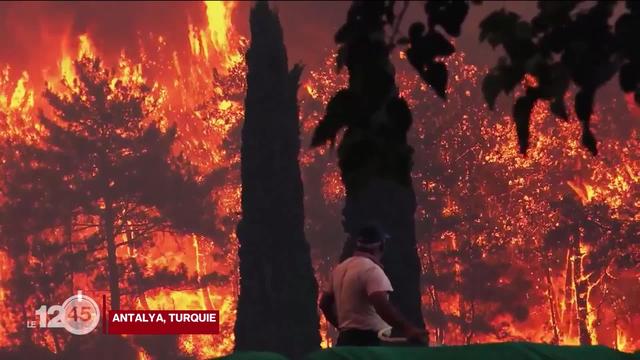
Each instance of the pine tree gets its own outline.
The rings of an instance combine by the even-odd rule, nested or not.
[[[106,248],[106,265],[103,270],[110,292],[111,308],[120,309],[120,285],[126,277],[127,267],[118,262],[117,250],[118,246],[149,241],[153,232],[166,231],[213,234],[213,204],[209,195],[212,185],[208,176],[200,176],[183,158],[172,155],[172,144],[176,135],[176,127],[161,128],[160,119],[154,118],[155,105],[151,91],[144,83],[119,80],[115,73],[104,68],[99,59],[85,57],[75,63],[77,78],[71,83],[63,82],[67,90],[59,93],[48,87],[43,94],[51,108],[40,112],[39,121],[47,133],[38,144],[11,144],[7,151],[15,155],[2,166],[12,174],[5,186],[7,198],[1,209],[3,229],[11,229],[13,247],[33,236],[45,230],[65,228],[65,246],[70,244],[73,232],[78,232],[83,241],[83,250],[62,252],[61,262],[55,268],[65,274],[102,266],[91,258]],[[24,248],[22,254],[35,251]]]

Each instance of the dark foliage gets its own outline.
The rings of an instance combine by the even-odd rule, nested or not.
[[[404,315],[418,326],[424,327],[420,306],[419,280],[420,276],[420,263],[416,253],[414,216],[416,204],[411,175],[413,149],[407,144],[407,134],[413,120],[407,102],[399,96],[394,77],[395,71],[390,60],[391,48],[385,38],[386,34],[385,28],[396,21],[391,2],[364,2],[356,1],[349,10],[346,23],[336,32],[335,39],[339,46],[337,60],[338,70],[346,67],[349,73],[349,87],[338,91],[328,103],[326,114],[317,127],[312,139],[312,146],[321,146],[328,142],[335,143],[344,128],[344,133],[338,146],[339,165],[347,196],[343,212],[345,233],[355,235],[365,223],[374,222],[381,224],[391,236],[390,246],[385,250],[384,265],[394,288],[391,299]],[[443,64],[436,63],[425,71],[424,76],[430,79],[445,92],[441,86],[447,80]],[[344,245],[341,258],[347,257],[352,251],[353,241],[347,240]]]
[[[552,112],[565,121],[569,116],[564,100],[572,84],[577,87],[574,105],[576,114],[582,125],[582,143],[592,154],[597,155],[597,143],[590,126],[595,96],[598,89],[618,74],[621,89],[626,93],[634,92],[636,101],[640,105],[640,52],[636,38],[640,30],[640,8],[633,0],[624,1],[625,11],[614,21],[614,10],[620,1],[599,1],[587,6],[581,1],[539,1],[537,14],[528,22],[518,14],[504,9],[491,13],[480,23],[479,40],[490,44],[493,48],[502,47],[505,53],[487,75],[482,84],[482,91],[488,105],[492,110],[499,93],[509,94],[529,75],[535,79],[535,84],[527,84],[525,93],[516,100],[513,109],[520,151],[525,154],[529,146],[530,111],[538,100],[549,101]],[[455,48],[442,32],[454,37],[460,35],[461,27],[469,10],[470,1],[424,1],[425,21],[412,23],[406,37],[395,38],[402,16],[395,16],[394,1],[380,2],[370,10],[383,14],[378,24],[393,28],[395,32],[386,45],[388,49],[403,45],[408,60],[424,81],[442,98],[446,98],[448,71],[440,58],[453,54]],[[374,35],[376,27],[371,24],[362,25],[356,20],[357,16],[350,16],[347,22],[336,35],[336,42],[344,45],[351,36]],[[338,67],[342,67],[349,55],[349,46],[341,45],[338,54]],[[317,138],[319,142],[332,134],[321,131]],[[342,110],[336,109],[332,112],[343,114]]]
[[[411,181],[410,177],[412,149],[406,142],[406,135],[411,125],[411,114],[405,100],[398,97],[394,79],[395,74],[389,59],[390,49],[384,38],[386,25],[392,24],[393,16],[389,15],[389,2],[354,2],[347,17],[347,23],[339,29],[335,36],[336,43],[340,44],[337,57],[338,70],[345,66],[349,71],[349,87],[341,90],[329,101],[325,115],[314,132],[311,146],[320,146],[329,142],[334,144],[341,129],[347,129],[338,148],[340,169],[348,192],[358,187],[364,186],[370,177],[380,177],[408,186]],[[441,74],[432,73],[435,78],[441,78]]]

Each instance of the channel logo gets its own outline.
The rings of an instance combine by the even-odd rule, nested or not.
[[[27,327],[32,328],[36,328],[55,329],[64,328],[70,333],[76,335],[85,335],[93,331],[99,324],[101,317],[100,309],[97,304],[91,297],[82,294],[82,290],[68,298],[60,305],[51,305],[53,306],[42,305],[35,311],[35,315],[38,321],[27,321]]]
[[[96,329],[102,320],[102,334],[218,334],[220,330],[219,323],[219,311],[215,310],[106,310],[106,299],[103,295],[102,313],[95,300],[79,291],[78,293],[65,300],[62,305],[40,306],[35,312],[37,320],[27,321],[27,328],[56,329],[64,328],[70,333],[76,335],[87,335]]]

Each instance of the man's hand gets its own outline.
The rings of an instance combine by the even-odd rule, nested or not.
[[[388,292],[374,292],[368,296],[370,302],[374,307],[379,316],[388,324],[395,328],[402,329],[402,331],[409,343],[420,344],[428,344],[428,337],[426,331],[415,326],[408,322],[393,305],[388,301]]]

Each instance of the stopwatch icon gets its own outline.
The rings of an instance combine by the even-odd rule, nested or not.
[[[100,320],[100,310],[97,303],[89,296],[83,295],[81,291],[78,291],[78,294],[72,296],[65,300],[62,306],[62,322],[66,330],[72,334],[77,335],[84,335],[93,331],[97,326]]]

